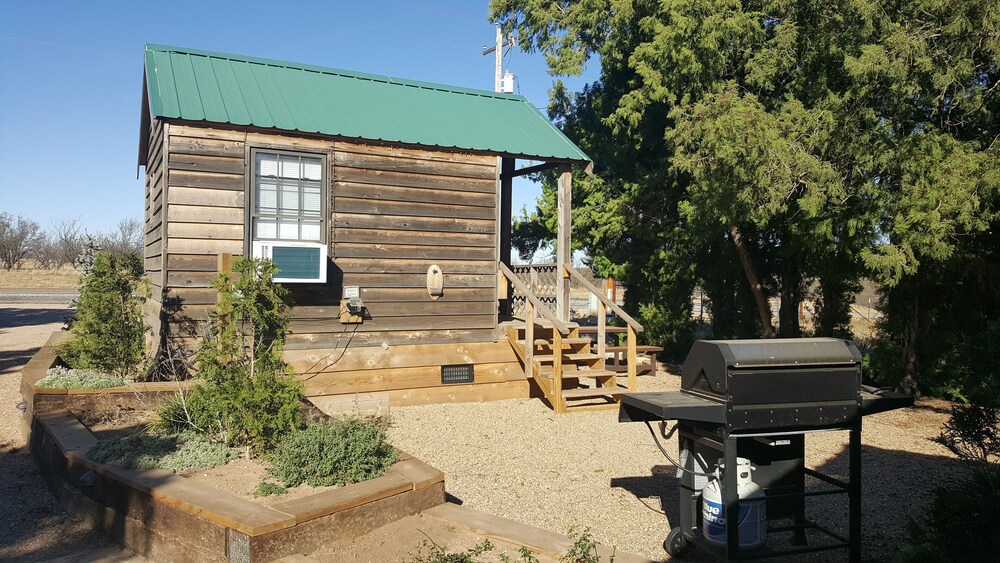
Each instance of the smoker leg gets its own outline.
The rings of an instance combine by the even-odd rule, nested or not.
[[[797,466],[795,470],[795,492],[800,495],[797,499],[797,505],[795,509],[794,520],[795,527],[793,545],[801,546],[807,544],[807,539],[804,527],[806,523],[805,510],[805,498],[803,495],[805,491],[805,473],[804,469],[805,449],[805,437],[802,433],[791,438],[796,449],[797,462]]]
[[[697,495],[695,489],[695,478],[691,473],[682,472],[679,490],[680,499],[679,506],[680,510],[679,517],[678,529],[688,534],[696,525],[697,511]],[[694,441],[681,433],[679,440],[679,455],[684,458],[683,451],[687,450],[688,454],[684,463],[685,469],[696,470],[694,446]]]
[[[849,559],[851,563],[860,563],[861,559],[861,495],[862,491],[861,474],[861,416],[859,415],[850,430],[849,459]]]
[[[724,442],[724,458],[725,462],[723,495],[723,502],[725,507],[726,547],[726,561],[736,561],[739,557],[739,512],[740,508],[737,481],[738,472],[737,455],[737,438],[727,433]]]

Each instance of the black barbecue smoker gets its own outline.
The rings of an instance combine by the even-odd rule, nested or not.
[[[679,521],[670,531],[663,548],[675,558],[694,547],[706,549],[726,560],[750,560],[846,548],[851,562],[861,561],[861,438],[862,416],[913,405],[914,398],[861,385],[861,354],[851,341],[828,338],[696,341],[682,367],[681,391],[623,394],[619,414],[620,422],[645,421],[663,454],[670,458],[658,440],[650,422],[660,420],[660,434],[665,439],[678,432],[679,459],[671,461],[678,466],[680,497]],[[740,547],[740,525],[727,525],[715,544],[703,535],[703,494],[713,475],[718,475],[724,514],[741,515],[736,471],[738,458],[751,461],[754,483],[764,491],[768,538],[791,533],[781,548],[770,544],[751,550]],[[834,430],[849,431],[849,468],[847,481],[805,467],[805,438],[808,433]],[[806,500],[812,496],[846,494],[848,507],[848,533],[844,535],[806,517]],[[826,541],[810,545],[813,533],[827,536]],[[806,476],[817,479],[822,487],[806,487]],[[666,421],[677,421],[668,433]],[[772,525],[772,520],[782,520],[782,525]]]

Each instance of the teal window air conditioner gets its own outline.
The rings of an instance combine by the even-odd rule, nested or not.
[[[309,242],[281,241],[254,241],[252,251],[253,257],[270,259],[280,271],[273,277],[273,281],[283,283],[325,283],[327,274],[327,249],[325,244]]]

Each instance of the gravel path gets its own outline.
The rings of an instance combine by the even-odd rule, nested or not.
[[[678,491],[673,469],[655,447],[645,425],[638,423],[618,424],[616,410],[555,415],[539,399],[394,408],[392,412],[394,423],[389,435],[395,445],[445,472],[447,491],[471,508],[564,534],[574,525],[590,526],[597,541],[657,560],[666,557],[661,545],[669,529],[669,521],[678,514]],[[863,552],[866,560],[881,560],[891,555],[906,539],[906,515],[917,515],[933,486],[950,480],[956,473],[957,463],[946,449],[930,441],[947,418],[947,402],[923,401],[915,408],[866,417],[863,435]],[[807,465],[847,479],[847,432],[814,433],[807,438]],[[838,495],[810,500],[808,515],[837,529],[846,530],[846,499]],[[639,391],[678,390],[680,378],[661,370],[656,376],[639,377]],[[816,557],[810,560],[844,560],[843,550]],[[664,445],[671,454],[677,450],[676,438]]]
[[[20,413],[14,407],[20,400],[20,369],[54,331],[59,330],[68,311],[64,305],[24,305],[0,305],[0,476],[0,555],[0,561],[35,561],[66,557],[75,560],[124,561],[132,557],[102,536],[90,533],[85,525],[72,519],[60,507],[39,474],[34,460],[27,454],[20,430]]]

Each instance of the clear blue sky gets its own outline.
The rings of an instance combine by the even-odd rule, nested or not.
[[[487,1],[396,0],[336,1],[221,0],[181,1],[86,1],[6,0],[0,3],[0,211],[31,217],[46,228],[59,219],[79,217],[90,231],[106,230],[125,217],[143,218],[143,184],[135,177],[144,43],[155,43],[291,61],[483,89],[493,89],[494,57],[481,55],[482,45],[495,42],[495,30],[487,19]],[[519,93],[544,110],[552,82],[542,57],[514,51],[504,63],[518,78]],[[533,206],[540,188],[525,181],[515,185],[514,210]],[[572,89],[595,79],[596,68],[567,83]]]

